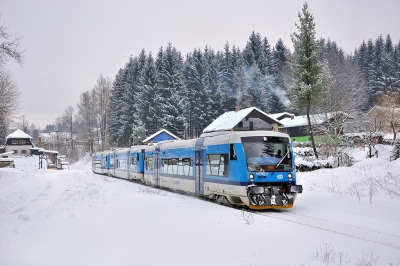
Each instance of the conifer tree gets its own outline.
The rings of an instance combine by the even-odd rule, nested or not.
[[[300,24],[295,23],[299,33],[294,32],[291,36],[295,51],[292,61],[292,65],[295,81],[291,88],[291,92],[296,98],[297,107],[303,109],[304,107],[307,118],[310,137],[315,156],[318,158],[318,154],[316,150],[312,123],[310,117],[311,107],[316,104],[316,100],[324,89],[324,87],[327,83],[325,70],[328,68],[317,61],[321,52],[319,43],[316,39],[315,25],[313,15],[309,13],[307,3],[305,3],[302,10],[302,14],[299,13]]]
[[[156,132],[160,129],[160,125],[161,117],[158,116],[158,103],[160,100],[160,93],[157,81],[157,75],[156,68],[153,57],[150,52],[145,62],[145,64],[140,74],[137,86],[137,91],[136,114],[137,114],[134,124],[137,127],[142,122],[147,132]]]
[[[162,127],[181,137],[184,130],[185,120],[184,114],[185,106],[186,101],[184,97],[186,94],[186,90],[183,73],[183,60],[181,55],[171,43],[169,43],[163,55],[162,68],[161,72],[159,73],[160,77],[160,103],[159,101],[160,108],[160,112],[162,119]]]
[[[219,58],[219,73],[220,73],[218,81],[219,81],[219,86],[223,98],[221,100],[221,105],[225,107],[225,111],[234,110],[236,106],[236,100],[234,96],[235,95],[234,88],[234,80],[235,64],[233,56],[233,52],[231,52],[228,42],[224,45],[224,50]]]
[[[113,85],[111,92],[110,106],[109,113],[109,119],[108,124],[107,131],[112,141],[121,144],[122,139],[122,135],[120,129],[124,127],[122,118],[123,116],[122,107],[125,93],[126,89],[125,84],[126,86],[125,77],[125,71],[122,69],[120,69],[114,80]]]
[[[394,143],[393,150],[392,148],[391,154],[391,158],[392,160],[396,160],[396,159],[400,158],[400,138],[397,138]]]
[[[200,133],[203,128],[202,126],[206,123],[206,116],[205,109],[207,105],[207,97],[205,81],[206,69],[205,59],[203,54],[200,49],[194,49],[192,53],[188,56],[185,68],[185,74],[187,90],[186,91],[187,107],[186,112],[187,128],[188,136],[193,137],[197,137]]]
[[[210,48],[206,47],[204,52],[205,64],[205,73],[204,80],[207,98],[206,96],[207,103],[205,105],[209,107],[204,109],[206,114],[205,121],[206,125],[210,124],[213,120],[223,113],[223,108],[222,101],[224,96],[219,84],[218,60],[216,55],[214,51]]]

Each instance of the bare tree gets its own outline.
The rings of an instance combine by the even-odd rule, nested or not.
[[[38,128],[32,123],[31,123],[29,127],[29,134],[31,135],[33,143],[36,143],[38,140],[39,134],[40,132]]]
[[[2,125],[1,126],[7,128],[15,117],[19,109],[20,105],[20,92],[18,89],[16,84],[8,71],[4,67],[1,63],[0,65],[0,117],[2,117],[1,121]]]
[[[93,89],[91,92],[87,91],[81,94],[80,101],[77,106],[78,106],[78,113],[76,118],[79,125],[80,133],[82,137],[87,138],[88,147],[88,151],[92,153],[94,152],[94,136],[96,128],[96,99]]]
[[[379,108],[371,110],[368,114],[367,113],[361,121],[360,126],[361,124],[360,132],[364,132],[363,141],[366,146],[367,144],[368,150],[368,157],[370,158],[374,156],[372,153],[372,148],[377,144],[379,135],[384,127],[384,121],[383,116],[384,118],[385,114],[383,110]]]
[[[23,115],[21,115],[18,119],[18,121],[14,123],[16,127],[17,127],[23,131],[27,133],[28,133],[29,125],[29,121],[27,119],[25,114]]]
[[[6,31],[7,29],[3,23],[0,27],[0,145],[4,142],[7,129],[11,122],[14,118],[20,106],[20,93],[17,86],[15,82],[8,71],[4,67],[4,63],[11,59],[13,59],[22,66],[23,60],[22,53],[24,52],[19,50],[19,40],[21,39],[16,37],[12,38],[10,34]],[[1,19],[1,12],[0,17]]]
[[[0,27],[0,64],[2,65],[10,59],[14,59],[15,61],[21,65],[23,64],[23,51],[19,50],[19,45],[20,37],[15,37],[17,36],[11,37],[13,36],[6,32],[8,28],[3,23]],[[1,15],[0,13],[0,17],[1,19]]]
[[[314,130],[317,134],[326,136],[329,141],[332,145],[334,154],[338,154],[338,146],[340,141],[340,137],[346,129],[349,131],[354,132],[351,128],[356,117],[360,115],[367,102],[366,85],[363,75],[359,67],[354,61],[349,58],[345,58],[341,53],[337,53],[330,52],[325,57],[327,60],[330,74],[331,74],[330,86],[321,94],[320,105],[317,106],[315,112],[322,115],[317,119],[324,121],[324,123],[318,123],[314,120]]]
[[[400,125],[400,89],[394,92],[387,92],[385,93],[380,95],[377,100],[377,106],[373,107],[375,108],[381,108],[385,114],[383,118],[389,128],[392,130],[393,134],[393,140],[395,140],[396,139],[397,131]]]
[[[62,117],[63,122],[66,126],[70,135],[70,140],[72,152],[74,151],[73,135],[74,131],[74,107],[70,105],[66,108]]]
[[[97,101],[95,112],[96,110],[96,115],[98,130],[97,129],[99,140],[101,140],[101,147],[103,151],[105,148],[106,141],[106,136],[108,115],[111,93],[112,84],[109,78],[104,78],[103,75],[100,75],[93,89],[92,93],[95,98],[96,103]]]

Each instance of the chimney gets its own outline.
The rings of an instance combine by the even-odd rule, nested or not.
[[[295,119],[294,118],[294,115],[292,113],[291,115],[291,120]]]
[[[235,107],[235,112],[238,112],[240,109],[240,107],[238,106]]]

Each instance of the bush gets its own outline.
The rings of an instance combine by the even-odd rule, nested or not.
[[[396,139],[394,145],[393,149],[391,153],[390,159],[391,161],[400,158],[400,139]]]

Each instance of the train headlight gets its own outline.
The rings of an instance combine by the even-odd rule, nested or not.
[[[250,181],[252,181],[253,183],[254,179],[254,175],[252,174],[249,175]]]
[[[290,173],[289,172],[288,177],[289,181],[292,181],[292,174]]]

